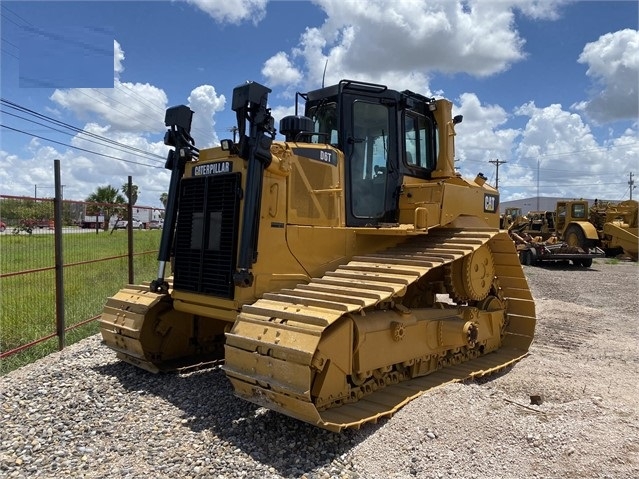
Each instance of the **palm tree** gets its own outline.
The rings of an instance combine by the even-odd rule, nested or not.
[[[122,211],[123,208],[115,205],[126,205],[126,200],[119,192],[117,189],[110,185],[98,186],[95,191],[88,196],[85,201],[92,203],[100,203],[93,206],[92,210],[96,210],[92,213],[97,215],[100,211],[104,216],[104,231],[108,230],[109,221],[111,216],[117,212]]]
[[[168,193],[165,192],[161,194],[160,198],[159,198],[165,209],[166,209],[168,201]]]
[[[122,185],[121,190],[124,194],[131,204],[132,206],[136,204],[138,197],[139,189],[137,185],[132,185],[132,191],[133,192],[129,193],[129,188],[128,183],[126,183]]]

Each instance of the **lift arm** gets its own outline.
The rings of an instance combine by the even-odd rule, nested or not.
[[[171,176],[163,228],[158,256],[159,266],[157,279],[151,282],[150,286],[151,292],[168,292],[168,284],[165,280],[165,273],[166,265],[170,258],[174,233],[179,205],[179,192],[180,182],[185,170],[186,164],[199,154],[190,132],[193,113],[185,104],[174,107],[168,108],[165,117],[165,124],[168,128],[164,138],[164,144],[175,147],[168,152],[165,168],[171,170]]]

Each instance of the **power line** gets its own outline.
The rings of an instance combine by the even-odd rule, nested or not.
[[[118,86],[123,87],[118,90],[130,96],[136,97],[140,101],[145,103],[153,108],[159,112],[163,115],[165,114],[166,110],[160,107],[160,106],[149,101],[145,98],[137,93],[123,82],[119,81]],[[204,138],[209,134],[202,129],[192,125],[192,133],[197,132]],[[125,89],[131,93],[125,93]],[[213,130],[217,134],[221,132]]]
[[[6,4],[2,4],[2,8],[21,20],[25,23],[32,26],[34,25],[27,20],[22,17],[6,6]],[[5,17],[5,19],[9,20],[9,19]],[[21,26],[19,25],[15,24],[18,26]]]
[[[98,102],[104,105],[110,109],[121,114],[126,117],[134,120],[139,122],[139,119],[133,116],[127,114],[118,109],[114,106],[101,100],[96,97],[90,95],[81,89],[73,89],[83,95],[96,102]],[[155,127],[148,124],[143,124],[141,121],[140,123],[150,131],[154,131]],[[123,105],[123,103],[119,101],[112,97],[110,98],[102,92],[99,92],[106,98],[112,100]],[[156,120],[145,114],[142,115],[155,121]],[[129,110],[133,110],[131,107]]]
[[[3,48],[2,47],[1,51],[10,56],[18,60],[19,60],[19,57],[8,51]]]
[[[8,107],[44,120],[54,124],[81,134],[91,137],[110,144],[126,148],[128,150],[136,151],[147,156],[158,158],[156,161],[164,161],[163,157],[159,155],[131,146],[124,144],[103,136],[87,131],[83,129],[50,117],[0,97],[0,102],[4,104]],[[54,129],[46,125],[41,125],[49,128]],[[28,121],[32,120],[24,119]]]
[[[72,136],[72,134],[68,132],[54,128],[51,126],[13,114],[12,113],[0,110],[0,113],[7,115],[13,116],[29,122],[43,126],[49,129],[63,134]],[[132,152],[129,150],[137,150],[136,148],[126,149],[119,148],[115,146],[110,146],[110,148],[126,153],[130,154],[134,156],[143,157],[140,155]],[[108,146],[102,143],[92,140],[88,138],[84,138],[83,140],[93,143],[99,146]],[[156,155],[147,152],[144,153],[154,156]],[[138,150],[142,152],[144,150]],[[155,161],[160,161],[158,160],[152,160]]]
[[[100,54],[113,55],[112,50],[106,50],[94,47],[93,45],[79,41],[76,39],[64,37],[56,32],[45,31],[27,20],[8,8],[3,4],[1,9],[5,10],[22,21],[21,24],[10,18],[3,13],[0,14],[3,18],[18,27],[33,34],[39,35],[72,44],[84,49],[88,49]],[[114,85],[114,90],[121,92],[129,97],[133,96],[162,113],[157,122],[161,122],[165,111],[163,108],[150,102],[127,86],[120,82],[121,89]],[[30,82],[32,85],[44,88],[58,89],[56,85],[44,81],[38,78],[29,78],[22,76],[21,80]],[[81,89],[76,88],[71,90],[78,91],[92,100],[103,104],[129,118],[136,119],[135,117],[127,114],[123,111],[117,109],[114,105],[105,103],[96,97],[89,95]],[[109,97],[103,92],[98,89],[92,88],[96,93],[100,93],[105,97],[128,108],[131,111],[135,111],[131,107],[113,97]],[[3,48],[2,51],[12,57],[19,60],[19,57]],[[156,119],[142,112],[141,114],[155,122]],[[194,127],[194,131],[199,131],[206,138],[206,133],[200,129]],[[150,131],[155,131],[155,124],[149,130]],[[12,43],[4,39],[2,40],[8,43]],[[147,124],[143,126],[150,127]]]
[[[506,161],[502,161],[498,159],[495,160],[489,160],[489,163],[497,165],[496,166],[496,171],[495,188],[498,189],[499,185],[499,166],[508,162]]]
[[[56,41],[65,43],[80,47],[95,54],[107,56],[111,56],[113,52],[107,49],[103,49],[89,43],[65,36],[57,32],[53,32],[42,29],[39,27],[28,21],[4,5],[1,6],[10,13],[21,20],[23,22],[22,26],[4,15],[0,14],[6,20],[28,32],[43,37]]]
[[[1,39],[1,40],[6,43],[16,48],[17,49],[19,49],[18,45],[15,45],[17,44],[11,42],[4,38]]]
[[[631,143],[620,145],[605,146],[589,148],[581,150],[576,150],[560,153],[555,153],[541,154],[534,156],[521,156],[517,157],[517,161],[528,159],[534,160],[538,158],[548,158],[553,157],[575,155],[573,154],[604,150],[612,150],[635,147],[639,146],[639,140]],[[464,150],[479,150],[483,151],[490,150],[494,150],[491,148],[469,147],[465,147]],[[484,160],[475,160],[465,159],[464,161],[484,163]]]
[[[614,185],[620,185],[627,184],[624,182],[614,183],[607,182],[603,183],[557,183],[550,185],[540,185],[539,188],[571,187],[591,186]],[[523,184],[519,185],[513,184],[502,185],[503,187],[514,188],[537,188],[537,185],[527,184]]]
[[[79,147],[61,142],[30,133],[22,130],[10,127],[6,125],[0,123],[0,127],[4,128],[20,133],[47,141],[53,143],[83,151],[104,157],[109,158],[128,163],[148,167],[161,169],[162,167],[146,164],[140,163],[130,160],[128,160],[97,152]]]

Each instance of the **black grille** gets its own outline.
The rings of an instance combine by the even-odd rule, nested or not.
[[[232,276],[236,265],[237,237],[240,197],[240,173],[232,173],[182,179],[175,243],[174,289],[207,294],[232,299],[234,295],[234,287]]]

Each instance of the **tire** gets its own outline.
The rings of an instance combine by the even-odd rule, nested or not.
[[[579,225],[572,224],[567,227],[564,234],[564,240],[568,245],[573,246],[581,247],[584,251],[588,251],[589,243],[586,239],[583,229]]]
[[[523,251],[523,259],[522,264],[526,265],[527,266],[531,266],[532,264],[532,257],[531,250],[527,250]]]
[[[582,259],[580,263],[581,266],[587,268],[591,267],[593,262],[592,258],[585,258],[587,259]]]

